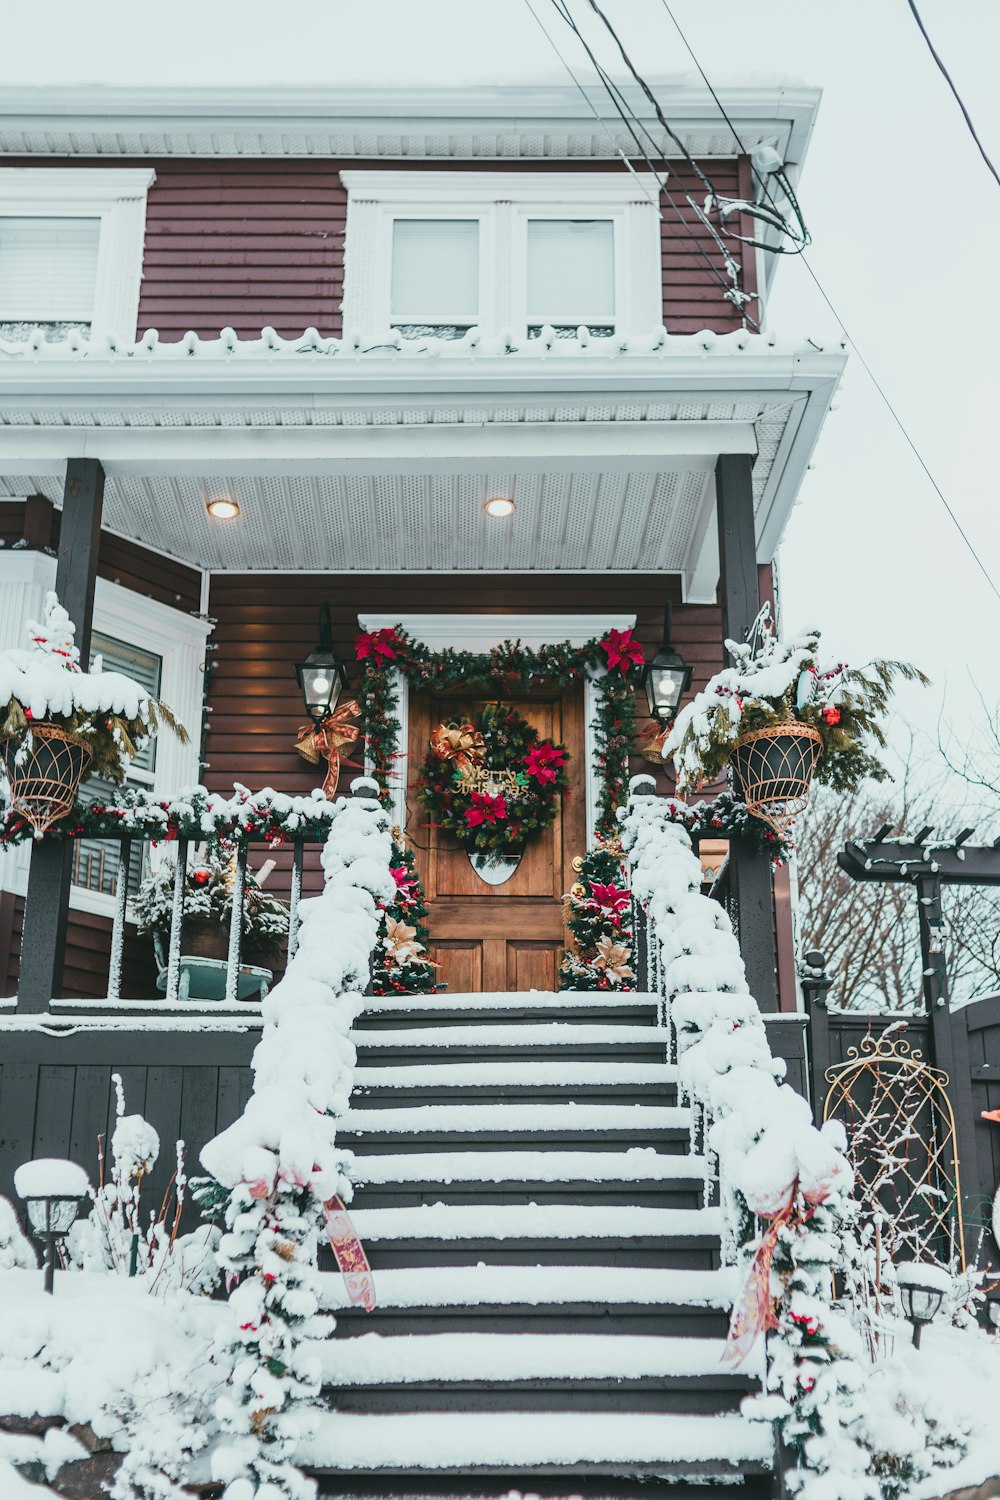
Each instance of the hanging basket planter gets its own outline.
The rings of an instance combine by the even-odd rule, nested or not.
[[[823,748],[823,739],[815,728],[800,721],[786,721],[748,733],[740,739],[733,753],[732,764],[738,791],[750,814],[768,824],[780,837],[784,837],[795,820],[808,806],[813,774]]]
[[[75,803],[80,782],[91,760],[92,752],[89,744],[54,723],[41,721],[32,724],[28,741],[5,739],[2,746],[4,770],[10,785],[10,805],[13,811],[25,820],[39,837],[71,811]]]

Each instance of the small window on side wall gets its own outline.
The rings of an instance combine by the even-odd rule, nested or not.
[[[433,219],[397,218],[393,220],[390,317],[393,328],[407,338],[425,337],[460,338],[479,321],[479,221],[475,219]]]
[[[61,339],[73,329],[88,333],[93,322],[101,225],[100,217],[0,216],[0,337],[15,341],[28,340],[33,329],[40,326],[49,340]]]
[[[559,337],[574,337],[579,326],[586,326],[594,337],[611,337],[616,327],[614,222],[609,219],[529,219],[527,225],[527,307],[529,339],[538,337],[543,326],[552,326]]]
[[[91,644],[91,667],[98,656],[102,658],[103,670],[123,673],[136,681],[151,694],[158,697],[161,691],[162,657],[94,631]],[[120,846],[112,840],[79,838],[72,842],[72,884],[90,891],[109,895],[114,893],[120,861]],[[154,737],[133,759],[126,778],[126,788],[151,790],[154,784],[155,760],[157,743]],[[94,777],[82,783],[79,800],[86,803],[114,800],[117,790],[110,782]],[[136,839],[129,847],[129,895],[135,894],[143,872],[144,842]]]

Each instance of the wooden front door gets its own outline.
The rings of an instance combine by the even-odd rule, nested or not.
[[[569,753],[569,792],[563,796],[553,824],[529,842],[517,871],[504,885],[492,887],[479,878],[466,853],[451,835],[429,826],[430,816],[417,800],[418,771],[427,754],[430,732],[441,721],[472,716],[494,701],[495,697],[425,693],[412,696],[409,711],[409,774],[407,830],[425,886],[432,957],[440,963],[439,979],[453,992],[495,992],[556,989],[565,938],[562,898],[573,883],[572,858],[584,852],[586,831],[585,788],[586,778],[582,688],[521,698],[505,696],[543,737],[564,743]]]

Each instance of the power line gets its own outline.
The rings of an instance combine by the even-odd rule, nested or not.
[[[668,188],[664,179],[647,154],[637,133],[636,126],[643,132],[656,152],[660,148],[641,122],[627,110],[627,101],[607,74],[584,38],[564,3],[552,0],[553,6],[581,42],[604,88],[630,136],[640,157],[645,163],[696,251],[704,261],[709,272],[721,288],[723,296],[732,301],[737,287],[728,285],[723,274],[711,259]],[[627,155],[621,148],[608,127],[607,123],[536,11],[531,0],[524,0],[527,8],[605,134],[617,156],[621,159],[662,221],[663,214],[658,203],[653,203]],[[739,311],[755,331],[759,331],[759,325],[740,305]],[[720,247],[727,265],[735,265],[725,246]]]
[[[914,0],[907,0],[908,6],[925,41],[933,59],[949,87],[958,105],[970,133],[985,163],[999,185],[1000,175],[987,153],[974,125],[971,115],[962,98],[943,61],[933,44],[922,20]]]
[[[846,327],[845,323],[806,257],[802,253],[801,260],[827,307],[840,326],[844,339],[851,344],[859,361],[894,422],[941,502],[958,533],[994,595],[1000,600],[1000,590],[992,577],[890,399],[865,357],[863,352]],[[669,6],[668,0],[660,0],[718,107],[742,154],[750,155]],[[912,0],[907,0],[913,10]]]

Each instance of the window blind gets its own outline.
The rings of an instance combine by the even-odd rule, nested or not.
[[[159,697],[161,689],[162,658],[155,654],[93,631],[91,642],[91,664],[96,656],[101,656],[104,670],[118,672],[130,677],[154,697]],[[132,762],[132,769],[147,772],[154,770],[156,741],[152,739]]]
[[[479,220],[417,219],[395,219],[393,225],[391,298],[391,317],[394,322],[423,323],[476,323],[479,313]]]
[[[614,226],[612,220],[580,220],[532,219],[527,224],[527,294],[529,323],[580,324],[613,322],[615,315],[614,278]]]
[[[97,218],[0,217],[0,321],[91,321],[93,315],[101,221]]]

